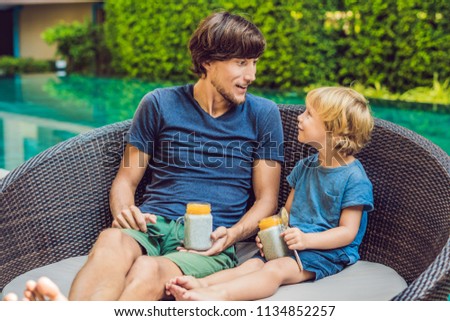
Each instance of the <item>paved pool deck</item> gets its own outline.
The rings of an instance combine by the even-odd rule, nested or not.
[[[4,169],[0,168],[0,179],[6,176],[6,175],[10,172]]]

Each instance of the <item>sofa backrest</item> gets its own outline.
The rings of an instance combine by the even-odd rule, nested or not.
[[[17,168],[0,181],[0,238],[6,251],[0,251],[0,288],[14,277],[31,269],[59,261],[65,258],[88,254],[101,230],[111,226],[112,219],[109,208],[109,190],[118,169],[124,148],[124,137],[130,126],[130,120],[98,128],[77,136],[48,149]],[[440,259],[433,263],[430,273],[440,279],[448,268],[442,269],[443,264],[449,264],[447,247],[450,229],[450,168],[448,155],[423,137],[394,124],[376,119],[372,141],[358,156],[362,162],[374,186],[375,210],[369,216],[369,227],[361,248],[362,259],[382,263],[395,269],[409,283],[416,279],[441,252]],[[303,105],[280,105],[285,138],[285,162],[283,166],[279,204],[283,205],[289,192],[285,178],[297,161],[308,154],[310,148],[297,143],[297,115],[303,111]],[[141,183],[136,196],[137,204],[142,199],[143,187],[148,181],[146,177]]]

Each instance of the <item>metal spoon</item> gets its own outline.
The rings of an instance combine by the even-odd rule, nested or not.
[[[285,207],[282,207],[279,212],[278,214],[281,219],[283,227],[283,230],[286,230],[289,226],[290,228],[289,219],[290,221],[290,216]],[[303,270],[303,266],[300,258],[296,250],[293,250],[294,254],[295,257],[300,270],[301,271]]]

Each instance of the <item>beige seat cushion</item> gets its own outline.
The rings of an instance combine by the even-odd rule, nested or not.
[[[389,300],[401,292],[407,287],[407,283],[396,271],[389,267],[381,264],[364,261],[358,261],[357,263],[346,268],[338,274],[324,278],[318,281],[304,282],[299,284],[283,286],[272,296],[263,300],[284,301],[367,301],[380,301]],[[258,251],[253,242],[242,242],[237,246],[238,256],[242,262],[253,256]]]
[[[360,261],[335,275],[313,282],[306,282],[299,284],[286,286],[282,286],[276,294],[265,300],[294,301],[316,300],[323,301],[332,300],[336,301],[343,300],[389,300],[407,287],[406,282],[392,269],[382,264]],[[10,282],[3,290],[3,294],[13,292],[20,294],[23,292],[26,281],[31,279],[35,280],[42,276],[48,276],[58,284],[62,292],[67,296],[71,284],[76,274],[85,262],[88,256],[80,256],[71,258],[32,270],[17,277]],[[257,249],[253,243],[240,243],[237,248],[239,257],[242,262],[253,256]]]

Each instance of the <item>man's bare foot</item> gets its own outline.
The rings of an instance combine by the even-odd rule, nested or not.
[[[41,277],[37,282],[33,281],[28,281],[25,288],[23,301],[43,301],[47,300],[54,301],[63,301],[68,300],[60,291],[56,284],[46,277]],[[13,293],[8,293],[4,298],[5,301],[17,301],[18,299],[17,295]]]
[[[198,288],[207,287],[208,285],[206,281],[202,279],[198,279],[192,276],[179,276],[181,277],[177,277],[170,280],[166,283],[166,295],[170,295],[169,287],[172,285],[176,285],[183,288],[187,290],[190,290]]]
[[[62,301],[66,301],[68,300],[61,292],[57,285],[52,281],[46,277],[41,277],[37,282],[34,292],[35,298],[36,296],[39,300]]]
[[[3,297],[3,301],[18,301],[18,296],[14,293],[9,293]]]
[[[212,287],[206,287],[189,290],[175,284],[170,284],[168,290],[174,297],[178,301],[217,301],[226,300],[226,293],[220,290],[216,290]]]
[[[31,280],[26,282],[26,284],[24,292],[24,297],[21,299],[24,301],[36,301],[34,293],[36,286],[37,282]],[[9,293],[2,299],[5,301],[17,301],[19,300],[18,296],[14,293]]]
[[[24,298],[21,300],[28,301],[36,301],[40,300],[36,297],[35,293],[37,284],[37,282],[33,280],[30,280],[26,282],[24,293]]]

